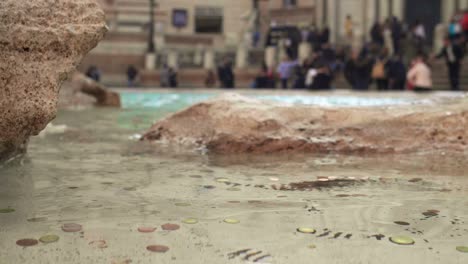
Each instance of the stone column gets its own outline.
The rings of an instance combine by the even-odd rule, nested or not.
[[[168,52],[168,58],[167,60],[168,66],[174,68],[172,69],[177,69],[178,67],[178,52],[174,50],[172,50]]]
[[[393,54],[394,52],[394,47],[392,38],[391,34],[391,30],[388,30],[388,29],[384,31],[384,44],[385,46],[388,50],[389,54]]]
[[[395,16],[401,20],[404,19],[404,8],[405,0],[398,0],[393,0],[393,10],[394,16]],[[410,0],[406,0],[407,1],[412,1]]]
[[[446,28],[445,24],[441,23],[436,26],[434,34],[433,47],[433,52],[439,52],[442,48],[444,44],[444,40],[446,33]]]
[[[244,45],[241,44],[237,49],[236,56],[236,68],[240,69],[244,69],[247,66],[248,62],[247,63],[248,55],[248,48]]]
[[[324,25],[324,17],[326,17],[326,14],[323,13],[324,8],[325,3],[323,2],[328,0],[316,0],[315,11],[316,21],[316,25],[318,28],[322,28]]]
[[[148,70],[154,70],[156,66],[156,53],[147,53],[145,57],[145,69]]]
[[[203,65],[203,50],[202,46],[198,45],[196,47],[194,56],[193,60],[193,64],[197,66],[199,66]]]
[[[328,10],[329,26],[331,33],[330,37],[331,41],[331,42],[335,43],[338,41],[340,33],[340,26],[339,24],[341,20],[340,17],[338,3],[339,5],[338,0],[327,0],[328,2]]]
[[[213,50],[209,49],[206,49],[204,53],[204,61],[203,66],[204,64],[204,69],[210,70],[214,70],[215,68],[215,54]]]
[[[312,48],[310,44],[311,43],[306,42],[302,42],[301,44],[300,42],[298,54],[299,59],[301,62],[310,57],[310,56],[312,52]]]
[[[266,65],[270,68],[275,67],[277,63],[277,48],[272,46],[268,47],[267,47],[265,51],[265,61]]]
[[[441,10],[442,12],[441,17],[443,22],[448,23],[452,17],[454,13],[455,7],[455,0],[444,0],[446,1],[441,1],[441,6],[442,4]]]
[[[467,9],[468,7],[468,0],[462,0],[460,4],[460,8],[463,10]]]
[[[282,61],[287,55],[285,47],[285,40],[283,39],[281,40],[280,40],[278,44],[278,48],[277,55],[278,57],[276,61]]]

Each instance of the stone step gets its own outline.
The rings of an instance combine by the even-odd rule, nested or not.
[[[122,54],[127,55],[127,54],[143,56],[146,52],[147,48],[147,42],[124,42],[126,41],[116,42],[103,41],[98,44],[98,46],[91,51],[90,54],[110,54],[117,57]]]

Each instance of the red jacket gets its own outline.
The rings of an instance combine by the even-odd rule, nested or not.
[[[461,24],[464,31],[468,31],[468,12],[465,12],[465,13],[462,20]]]

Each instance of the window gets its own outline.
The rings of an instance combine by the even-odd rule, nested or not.
[[[285,8],[296,7],[297,5],[297,0],[283,0],[283,5]]]
[[[195,11],[195,33],[202,33],[219,34],[223,32],[223,12],[222,8],[214,7],[197,7]]]

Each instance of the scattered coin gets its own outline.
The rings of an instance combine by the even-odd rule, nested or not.
[[[11,208],[3,208],[5,209],[0,209],[0,213],[6,214],[7,213],[11,213],[15,212],[15,209]]]
[[[226,218],[228,219],[224,219],[224,222],[230,224],[236,224],[240,223],[240,221],[236,219]]]
[[[151,246],[147,246],[147,250],[152,252],[159,253],[164,253],[168,251],[169,249],[169,247],[161,245],[149,245]]]
[[[193,218],[190,218],[183,220],[183,223],[188,224],[194,224],[198,223],[198,219]]]
[[[104,240],[95,240],[97,241],[93,241],[89,243],[89,245],[100,249],[104,249],[108,247],[107,242]]]
[[[391,237],[390,240],[393,243],[400,245],[414,245],[415,243],[415,242],[412,238],[404,236],[398,236],[394,237]]]
[[[41,242],[47,244],[57,242],[59,239],[60,238],[56,235],[44,235],[46,236],[42,236],[39,240]]]
[[[139,232],[144,233],[151,233],[155,231],[157,229],[154,227],[139,227],[138,230]]]
[[[455,249],[458,251],[464,253],[468,253],[468,246],[459,246]]]
[[[189,203],[175,203],[175,206],[183,207],[187,207],[192,205]]]
[[[221,183],[225,183],[230,182],[230,180],[226,178],[217,178],[216,181]]]
[[[34,239],[22,239],[17,241],[16,240],[16,244],[19,246],[26,247],[34,246],[38,244],[38,240]]]
[[[316,230],[312,228],[302,227],[301,227],[297,229],[298,232],[308,234],[315,234],[316,232]]]
[[[65,224],[62,226],[62,230],[65,232],[80,232],[82,230],[82,226],[78,224],[74,223],[67,223],[69,224]]]
[[[407,226],[411,225],[410,224],[410,223],[402,221],[395,221],[394,223],[398,225]]]
[[[162,225],[162,229],[168,231],[174,231],[180,229],[180,226],[176,224],[167,223],[167,224]]]

